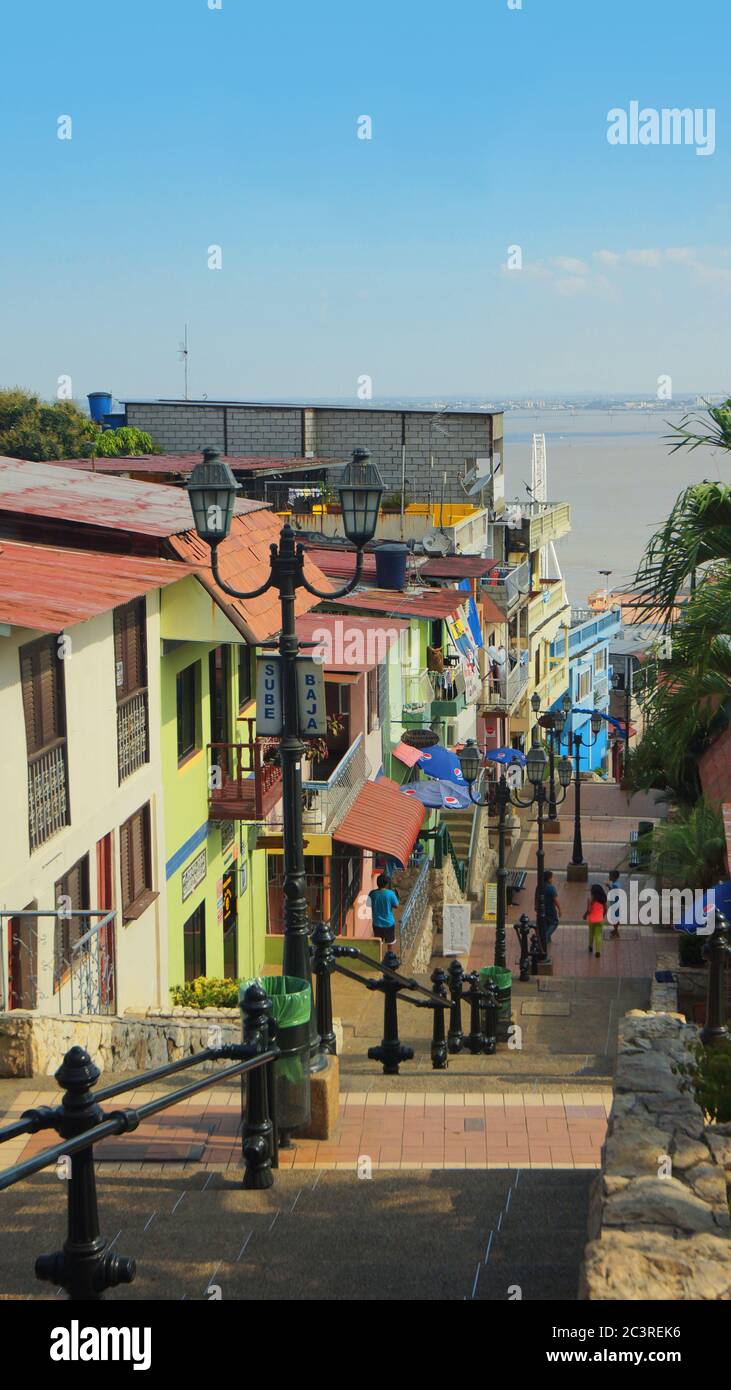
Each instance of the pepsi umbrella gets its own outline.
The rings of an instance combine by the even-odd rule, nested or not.
[[[715,927],[715,912],[723,916],[727,921],[731,921],[731,880],[723,882],[704,892],[700,904],[694,899],[694,906],[690,913],[684,913],[678,922],[673,923],[674,929],[691,934],[710,935]]]
[[[463,787],[465,783],[457,755],[442,745],[437,744],[427,749],[422,750],[417,766],[429,777],[441,780],[445,780]]]
[[[471,806],[470,796],[466,789],[446,780],[440,779],[415,784],[402,788],[403,794],[410,796],[419,801],[426,807],[450,810],[460,810]]]
[[[512,748],[503,747],[488,750],[485,755],[486,760],[508,765],[516,763],[522,767],[526,767],[526,756],[519,750]]]

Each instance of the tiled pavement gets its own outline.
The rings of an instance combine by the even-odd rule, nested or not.
[[[621,927],[619,938],[613,938],[611,927],[604,926],[601,956],[597,959],[588,949],[588,927],[582,926],[560,925],[551,940],[551,956],[554,976],[564,978],[646,978],[654,974],[658,954],[667,950],[670,931],[645,927]],[[495,926],[478,924],[474,931],[471,949],[465,969],[474,970],[493,963]],[[509,924],[506,933],[506,953],[508,966],[517,977],[519,961],[519,944],[516,932]]]
[[[500,1094],[475,1092],[445,1094],[419,1091],[351,1093],[341,1095],[341,1118],[335,1137],[325,1142],[303,1139],[280,1153],[280,1166],[285,1169],[355,1169],[368,1159],[373,1169],[569,1169],[598,1167],[611,1099],[611,1090],[562,1091],[558,1089]],[[162,1113],[123,1138],[103,1140],[96,1148],[102,1172],[181,1174],[207,1170],[236,1173],[241,1171],[239,1093],[215,1088],[202,1103],[198,1096],[172,1112]],[[15,1140],[3,1146],[3,1166],[32,1157],[53,1142],[48,1132]],[[12,1109],[2,1119],[6,1123],[44,1098],[29,1091],[18,1094]],[[115,1099],[115,1107],[134,1103],[134,1093]],[[146,1101],[159,1093],[144,1091]]]

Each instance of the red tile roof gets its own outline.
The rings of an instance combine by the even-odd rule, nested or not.
[[[438,578],[451,579],[483,577],[493,569],[496,563],[495,559],[472,555],[455,555],[429,559],[423,566],[421,570],[421,575],[426,578]]]
[[[361,789],[355,801],[339,826],[333,833],[333,840],[366,849],[384,853],[405,867],[413,850],[426,813],[425,807],[419,802],[403,795],[396,785],[387,778],[376,782],[367,782]]]
[[[181,489],[85,472],[78,468],[0,457],[0,513],[42,518],[151,537],[166,538],[189,529],[193,520],[187,494]],[[267,505],[255,500],[239,499],[236,504],[237,514],[261,511]]]
[[[167,549],[180,559],[197,567],[199,580],[233,624],[251,642],[261,642],[278,633],[281,627],[281,613],[278,592],[274,589],[255,599],[236,599],[227,595],[215,582],[210,566],[210,551],[193,530],[169,537]],[[270,546],[279,538],[281,527],[279,519],[269,510],[259,510],[243,516],[234,516],[230,535],[219,548],[219,567],[222,579],[238,589],[252,590],[264,583],[269,573]],[[324,591],[330,588],[329,581],[306,555],[305,560],[305,575],[312,584]],[[321,601],[301,587],[296,594],[295,615],[305,614]]]
[[[201,461],[201,452],[181,454],[157,454],[123,457],[72,458],[50,461],[55,466],[69,466],[80,470],[108,474],[130,473],[187,474]],[[228,463],[233,470],[243,472],[292,472],[313,469],[343,467],[346,460],[294,456],[236,455],[221,455],[222,460]]]
[[[378,619],[368,619],[346,614],[310,613],[296,618],[296,630],[301,642],[314,640],[319,644],[314,652],[307,653],[323,660],[324,670],[336,672],[363,672],[373,669],[382,663],[402,630],[408,629],[408,621],[401,619],[392,619],[387,623]]]
[[[362,592],[358,591],[337,601],[342,606],[359,611],[375,611],[385,615],[409,618],[434,619],[445,618],[457,613],[469,599],[468,593],[454,589],[422,589],[405,591],[370,589]]]
[[[60,547],[2,541],[0,545],[0,621],[53,634],[185,577],[186,568],[170,560],[73,550]]]

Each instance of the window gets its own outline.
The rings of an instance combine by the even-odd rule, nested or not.
[[[600,674],[607,670],[607,652],[605,647],[594,653],[594,670],[596,674]]]
[[[243,710],[251,701],[253,697],[253,650],[247,646],[238,646],[238,699],[239,711]]]
[[[152,889],[150,811],[150,806],[148,802],[120,827],[120,861],[122,912],[123,921],[133,920],[139,917],[158,895]]]
[[[176,684],[177,724],[177,747],[178,763],[182,762],[194,752],[198,746],[198,732],[199,726],[198,713],[199,663],[194,663],[178,674]]]
[[[367,678],[368,731],[372,732],[379,728],[380,723],[378,701],[378,668],[368,670]]]
[[[139,599],[115,609],[113,616],[115,676],[117,711],[118,774],[120,783],[149,761],[147,669],[146,646],[146,608],[144,599]]]
[[[592,689],[592,672],[591,667],[580,671],[578,676],[577,687],[577,699],[581,701],[588,697]]]
[[[59,914],[55,919],[54,950],[54,991],[58,991],[64,978],[71,969],[74,947],[89,928],[90,919],[74,915],[73,909],[89,909],[89,856],[83,856],[54,886],[54,903]]]
[[[205,903],[201,903],[183,925],[184,947],[184,977],[186,983],[205,975],[206,969],[205,934]]]
[[[54,636],[48,636],[20,648],[20,661],[22,692],[28,756],[32,757],[52,747],[66,737],[63,675],[58,653],[58,639]]]

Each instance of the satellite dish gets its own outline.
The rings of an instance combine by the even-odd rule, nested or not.
[[[422,538],[422,545],[426,554],[430,556],[446,556],[454,553],[454,544],[452,539],[445,533],[437,528],[426,530]]]

